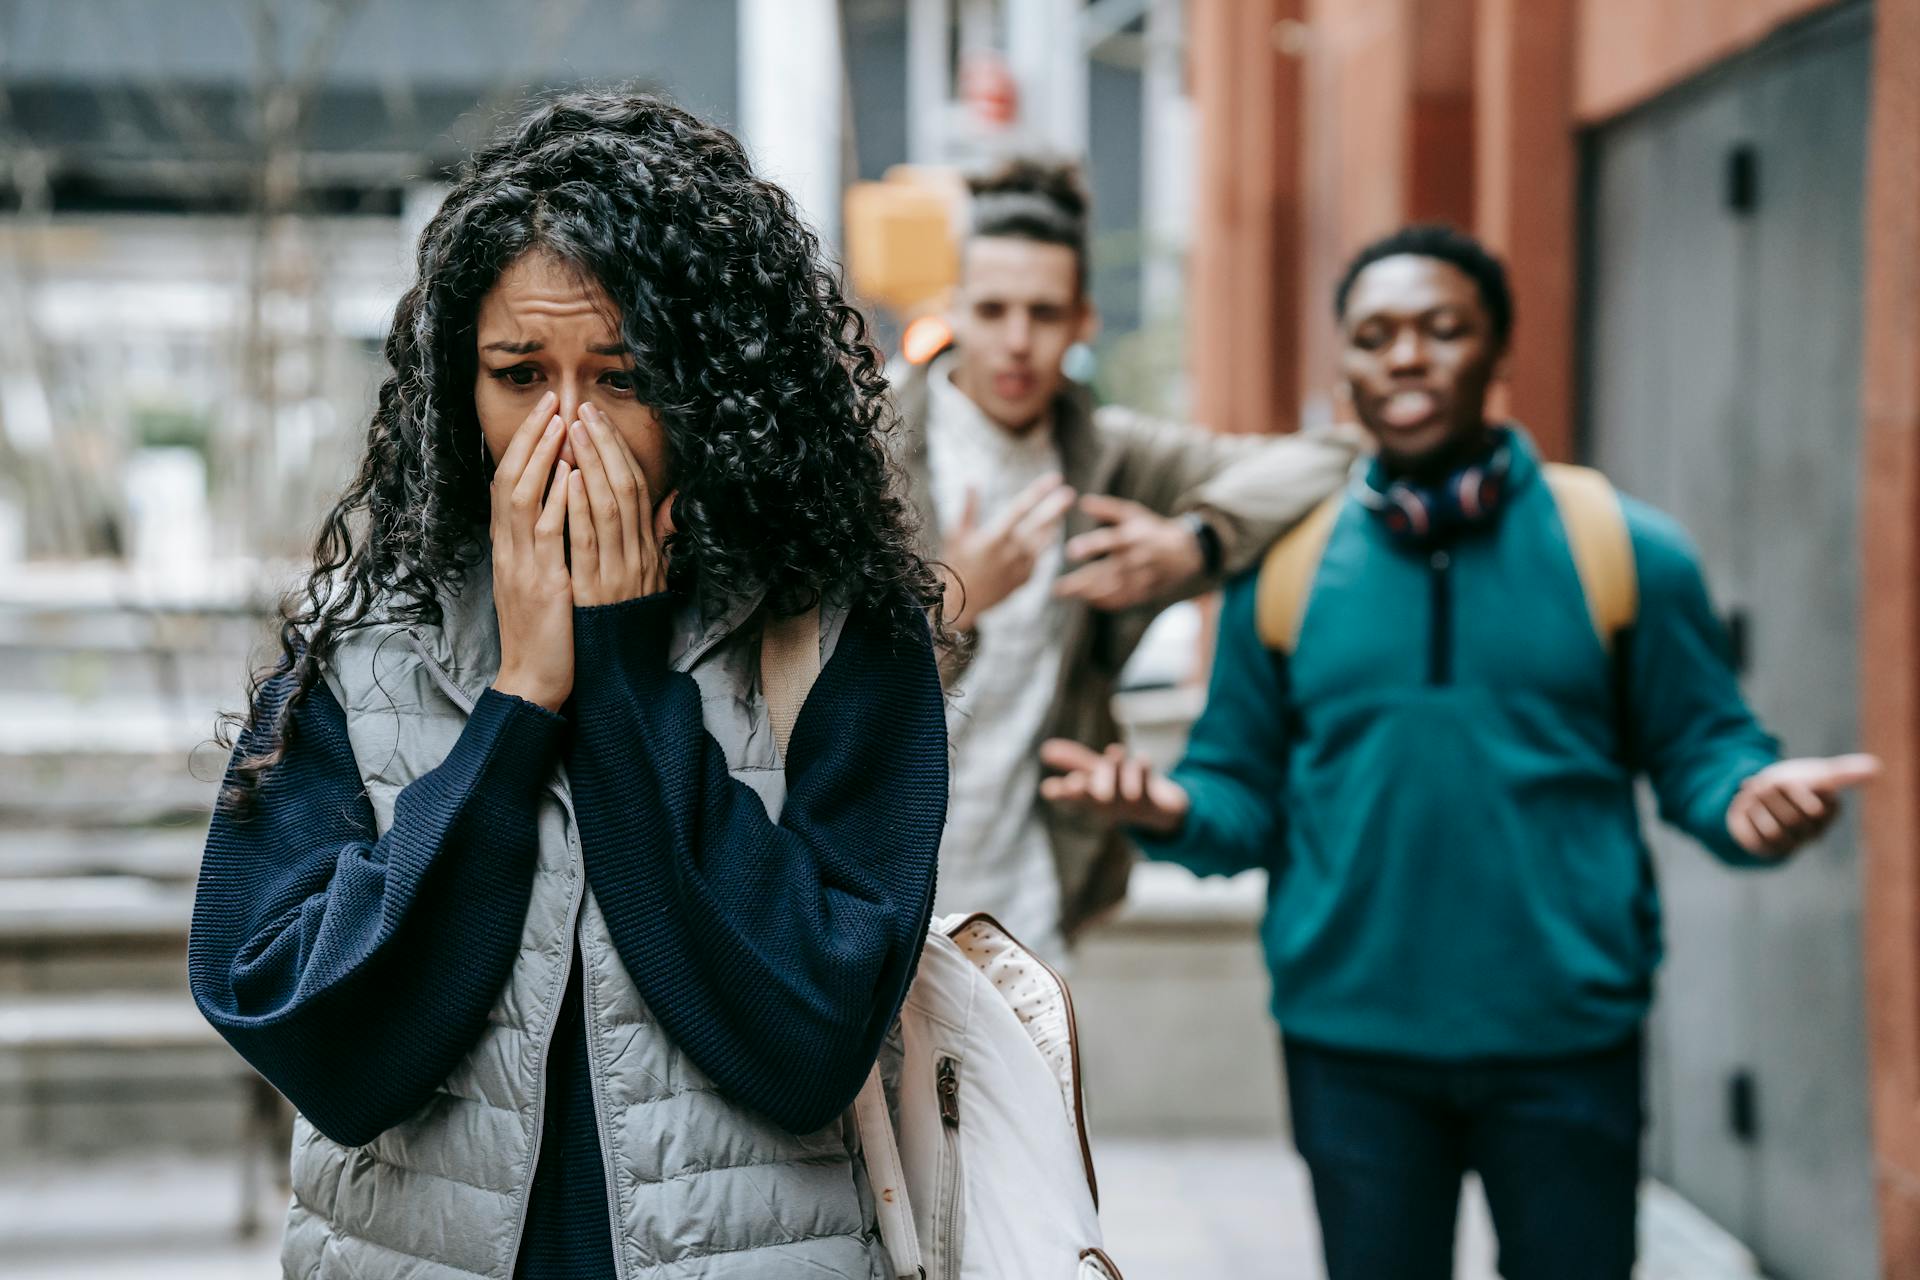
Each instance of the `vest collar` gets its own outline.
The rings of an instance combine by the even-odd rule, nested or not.
[[[485,555],[438,591],[443,616],[440,625],[412,624],[406,631],[422,655],[441,669],[470,702],[477,699],[498,675],[501,659],[497,618],[494,607],[490,553]],[[756,594],[729,602],[723,607],[704,611],[691,601],[682,601],[675,607],[668,651],[670,666],[679,671],[689,670],[716,645],[746,624],[759,607],[762,596]]]

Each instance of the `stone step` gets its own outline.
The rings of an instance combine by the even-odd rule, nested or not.
[[[138,1053],[179,1049],[203,1049],[224,1043],[191,1002],[170,993],[138,991],[73,994],[23,993],[0,995],[0,1052],[45,1053],[103,1050]]]
[[[73,725],[50,725],[49,733],[64,740],[41,742],[30,750],[11,751],[0,745],[0,829],[146,827],[203,823],[212,811],[228,754],[211,743],[212,716],[194,728],[128,719],[119,726],[120,738],[88,742]],[[31,726],[15,725],[12,732],[26,737],[39,732]]]
[[[30,1159],[112,1148],[223,1146],[235,1142],[248,1113],[239,1060],[200,1017],[186,989],[186,955],[193,886],[126,875],[0,879],[0,1160]]]
[[[182,882],[165,883],[136,876],[17,878],[0,881],[0,993],[42,992],[68,995],[87,992],[157,990],[185,992],[187,936],[191,917],[193,885]]]
[[[207,830],[202,820],[174,826],[117,828],[15,827],[0,830],[0,894],[7,880],[64,877],[130,876],[168,884],[192,883],[197,874]]]
[[[239,1149],[250,1121],[277,1108],[272,1094],[205,1021],[183,990],[0,993],[0,1163],[33,1163],[93,1152],[134,1151],[146,1148],[218,1150]]]
[[[80,877],[18,878],[8,881],[0,900],[0,948],[50,947],[111,950],[125,943],[184,938],[191,918],[192,890],[188,885],[161,883],[136,875]]]

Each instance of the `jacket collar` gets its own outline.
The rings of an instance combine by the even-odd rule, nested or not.
[[[1541,464],[1537,448],[1523,427],[1509,421],[1490,430],[1487,449],[1449,474],[1418,481],[1397,478],[1388,471],[1383,457],[1377,451],[1357,457],[1352,476],[1352,485],[1357,490],[1362,488],[1384,495],[1398,485],[1418,491],[1440,489],[1454,482],[1467,470],[1483,466],[1503,449],[1506,453],[1501,462],[1506,489],[1514,494],[1528,486],[1538,476]]]
[[[955,358],[950,349],[925,364],[897,366],[894,378],[894,398],[900,421],[895,457],[907,475],[910,502],[920,520],[923,546],[937,547],[939,533],[933,521],[927,439],[931,400],[931,378],[950,376]],[[1063,481],[1079,492],[1100,492],[1108,479],[1109,462],[1095,423],[1093,395],[1087,388],[1068,379],[1050,406],[1052,429],[1061,458]]]
[[[440,625],[414,624],[406,629],[424,656],[438,665],[469,698],[477,699],[498,675],[501,658],[497,618],[494,608],[490,554],[485,554],[438,591],[442,614]],[[762,601],[758,594],[729,602],[723,607],[704,611],[688,600],[675,606],[668,655],[674,670],[687,671],[723,639],[745,626]]]

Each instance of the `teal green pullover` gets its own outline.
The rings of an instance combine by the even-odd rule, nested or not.
[[[1174,773],[1193,801],[1182,828],[1169,839],[1134,833],[1147,854],[1207,874],[1270,871],[1263,942],[1273,981],[1272,1011],[1286,1033],[1331,1047],[1449,1060],[1541,1057],[1604,1048],[1629,1036],[1645,1016],[1661,951],[1658,899],[1635,808],[1635,773],[1649,776],[1663,817],[1731,864],[1755,865],[1728,836],[1724,815],[1742,780],[1776,759],[1776,748],[1744,703],[1690,543],[1674,521],[1632,500],[1623,502],[1637,564],[1640,610],[1617,663],[1597,639],[1556,506],[1531,449],[1518,435],[1507,497],[1496,523],[1433,549],[1396,541],[1359,501],[1346,499],[1307,599],[1294,655],[1265,649],[1255,629],[1255,573],[1228,584],[1208,704]]]

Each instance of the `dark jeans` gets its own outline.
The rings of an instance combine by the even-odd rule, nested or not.
[[[1635,1256],[1636,1202],[1643,1109],[1641,1044],[1637,1038],[1613,1050],[1573,1058],[1455,1064],[1345,1052],[1284,1039],[1288,1090],[1297,1146],[1310,1171],[1330,1280],[1447,1280],[1451,1276],[1461,1177],[1471,1169],[1481,1178],[1499,1245],[1500,1274],[1509,1280],[1629,1280]]]

